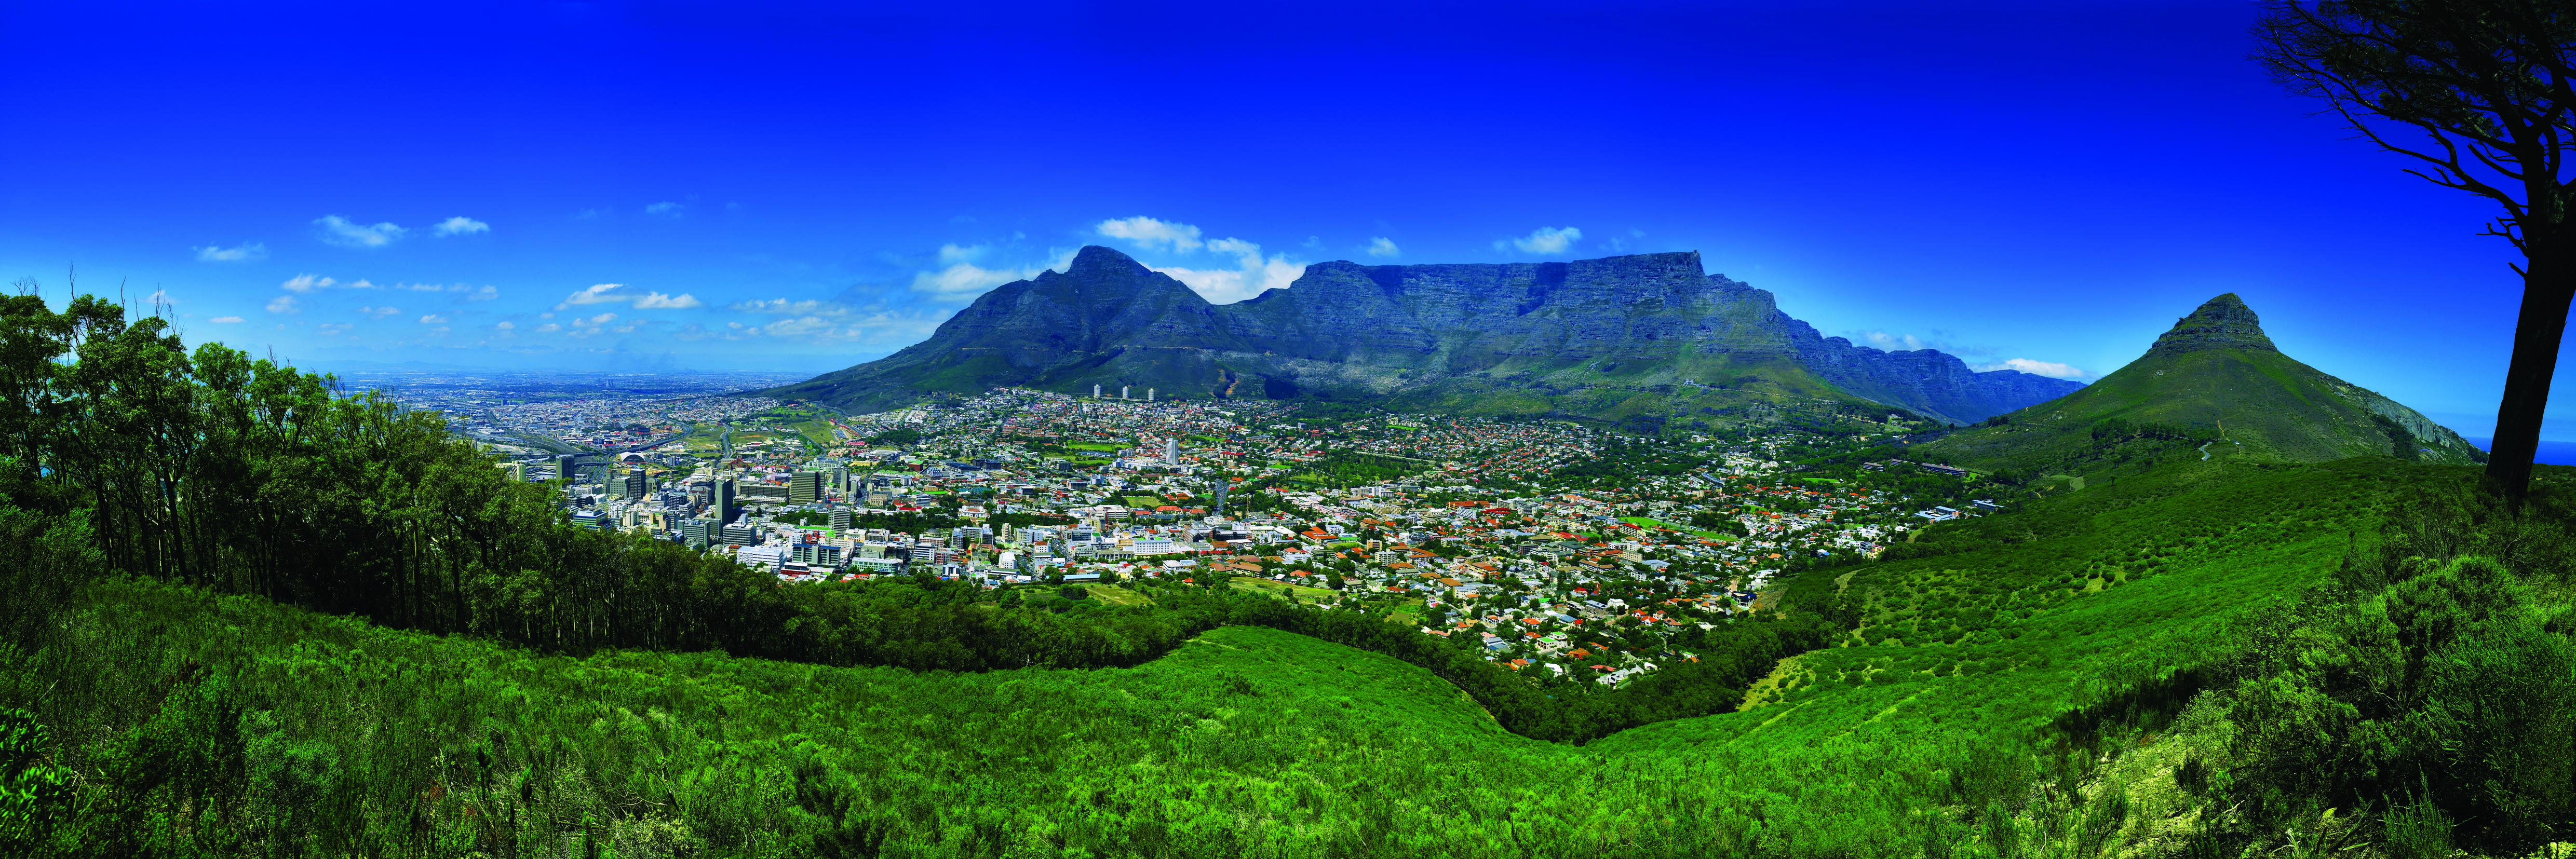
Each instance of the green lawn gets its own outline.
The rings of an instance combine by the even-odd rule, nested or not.
[[[1310,603],[1338,598],[1339,594],[1331,589],[1290,584],[1247,575],[1236,575],[1229,580],[1229,584],[1235,588],[1258,591],[1291,597],[1302,603]]]
[[[1092,598],[1111,605],[1128,606],[1150,605],[1153,601],[1148,597],[1135,591],[1113,585],[1089,584],[1085,586]]]

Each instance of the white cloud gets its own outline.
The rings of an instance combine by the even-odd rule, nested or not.
[[[316,327],[318,332],[325,336],[335,336],[348,330],[352,327],[350,323],[327,323]]]
[[[778,321],[763,328],[764,333],[771,336],[806,336],[829,329],[831,323],[819,317],[808,316]]]
[[[394,307],[369,307],[360,307],[358,311],[365,316],[384,317],[399,315],[402,311]]]
[[[962,262],[968,262],[983,255],[989,248],[983,245],[962,246],[951,243],[942,245],[938,252],[941,265],[949,265]]]
[[[497,290],[492,285],[486,284],[477,289],[467,291],[463,298],[467,301],[485,301],[497,299]]]
[[[1390,258],[1400,255],[1400,251],[1395,242],[1386,237],[1373,237],[1365,251],[1368,256]]]
[[[1866,331],[1857,333],[1857,340],[1862,344],[1888,351],[1910,351],[1931,348],[1926,342],[1911,334],[1901,335],[1894,335],[1881,331]]]
[[[738,312],[752,313],[809,314],[820,312],[842,313],[847,311],[837,307],[829,307],[822,301],[814,300],[792,301],[782,298],[744,301],[729,305],[728,309]]]
[[[494,327],[498,330],[505,331],[510,331],[516,328],[515,323],[506,320],[496,323]]]
[[[1184,283],[1212,303],[1224,304],[1251,298],[1268,289],[1287,287],[1303,273],[1306,264],[1289,261],[1283,254],[1263,257],[1259,244],[1232,238],[1206,242],[1208,251],[1236,255],[1236,268],[1197,269],[1182,267],[1149,267]]]
[[[146,305],[155,306],[168,304],[174,305],[180,302],[170,297],[166,290],[156,290],[145,298],[142,303]]]
[[[1978,371],[2013,370],[2054,378],[2076,380],[2089,378],[2092,374],[2064,363],[2039,361],[2025,358],[2013,358],[1997,363],[1973,367]]]
[[[921,272],[916,274],[912,288],[945,299],[959,299],[970,298],[995,286],[1032,277],[1044,269],[983,268],[972,263],[959,262],[935,272]]]
[[[434,314],[431,314],[420,317],[419,322],[423,324],[437,325],[446,323],[448,321],[445,317]]]
[[[274,298],[266,304],[266,311],[273,313],[301,313],[293,296],[281,295]]]
[[[1526,236],[1506,240],[1498,239],[1493,243],[1497,250],[1513,247],[1524,253],[1547,255],[1566,253],[1582,236],[1580,229],[1571,226],[1559,228],[1541,226]]]
[[[487,223],[462,216],[455,216],[434,226],[432,230],[433,234],[439,236],[449,236],[488,232],[490,228]]]
[[[388,222],[366,225],[360,224],[337,215],[327,215],[313,222],[322,241],[338,246],[356,248],[376,248],[388,245],[401,238],[407,233],[406,229]]]
[[[554,308],[562,311],[573,306],[614,303],[626,303],[637,309],[684,309],[702,306],[702,302],[689,293],[673,296],[623,284],[605,283],[590,286],[570,294]],[[468,296],[469,300],[481,300],[483,296]]]
[[[635,299],[632,305],[635,309],[687,309],[701,306],[701,302],[692,295],[683,293],[675,298],[658,292],[650,292]]]
[[[571,330],[566,332],[568,337],[585,338],[599,334],[607,324],[618,319],[618,313],[606,312],[591,317],[574,319],[571,323]],[[634,326],[630,325],[616,329],[618,331],[632,331]],[[539,329],[543,332],[557,327],[550,324]]]
[[[1200,228],[1192,225],[1161,221],[1147,216],[1137,216],[1132,218],[1105,220],[1096,226],[1096,231],[1103,236],[1125,239],[1144,249],[1162,249],[1183,253],[1195,251],[1202,245]]]
[[[338,285],[334,279],[311,274],[300,274],[281,283],[281,288],[291,292],[306,293]]]
[[[240,323],[244,321],[243,317],[237,316],[220,316],[209,319],[208,322],[219,324],[229,324]]]
[[[681,217],[685,209],[685,204],[671,201],[662,201],[645,206],[644,210],[647,214],[673,218]]]
[[[225,248],[213,245],[201,246],[193,248],[197,260],[205,262],[244,262],[264,260],[270,255],[262,242],[246,242],[231,248]]]
[[[617,302],[631,300],[632,295],[619,295],[619,291],[626,289],[625,284],[603,283],[593,285],[573,293],[556,306],[555,310],[562,310],[575,305],[582,305]]]
[[[546,323],[533,330],[538,333],[553,333],[561,330],[562,326],[554,323]]]

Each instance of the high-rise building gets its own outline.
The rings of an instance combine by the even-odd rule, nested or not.
[[[1098,399],[1101,395],[1102,387],[1100,384],[1095,384],[1093,387],[1092,395],[1094,399]]]
[[[1123,385],[1120,389],[1121,400],[1125,400],[1130,399],[1130,393],[1131,387]]]
[[[738,516],[740,512],[735,481],[729,477],[718,481],[713,489],[713,497],[710,501],[709,510],[714,513],[718,524],[731,524]]]
[[[1212,513],[1222,515],[1224,511],[1224,506],[1229,483],[1224,477],[1219,477],[1212,488],[1211,494]]]
[[[721,539],[727,545],[744,546],[755,545],[757,538],[757,532],[753,527],[747,524],[727,524],[721,528]]]
[[[579,476],[578,471],[579,459],[577,455],[559,455],[556,459],[556,477],[568,481],[577,481]]]
[[[829,513],[831,526],[835,531],[851,529],[854,519],[853,511],[849,507],[834,506]]]
[[[1147,402],[1154,402],[1156,395],[1156,389],[1149,387],[1147,395]]]
[[[703,549],[720,541],[721,536],[718,524],[712,519],[700,517],[679,521],[679,532],[684,543],[694,549]]]
[[[800,471],[791,475],[789,486],[788,500],[791,504],[814,503],[823,499],[823,474],[815,471]]]
[[[622,483],[622,495],[627,500],[633,501],[645,498],[652,488],[652,482],[642,468],[634,468],[624,477]]]
[[[1179,456],[1177,442],[1177,438],[1167,438],[1165,446],[1164,459],[1167,464],[1174,465],[1179,465]]]

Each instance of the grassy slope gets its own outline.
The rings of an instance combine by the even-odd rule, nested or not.
[[[1950,836],[1922,808],[1967,800],[1949,779],[1980,757],[2028,749],[2037,728],[2112,690],[2195,662],[2225,623],[2320,576],[2381,493],[2411,473],[2385,461],[2305,468],[2183,467],[2054,500],[2025,513],[1940,528],[1924,542],[1968,551],[1855,569],[1845,583],[1871,620],[1854,645],[1802,656],[1760,706],[1743,712],[1651,725],[1578,749],[1508,735],[1451,686],[1393,659],[1264,629],[1223,628],[1142,669],[953,675],[819,667],[699,654],[615,654],[586,659],[548,658],[144,583],[105,587],[94,609],[66,619],[75,641],[43,660],[0,660],[0,703],[37,703],[47,723],[66,726],[97,784],[117,783],[153,754],[152,738],[238,706],[256,778],[312,780],[314,795],[351,797],[351,818],[398,831],[412,806],[452,843],[560,844],[556,821],[596,820],[630,856],[694,838],[726,854],[772,852],[829,826],[798,807],[794,768],[816,763],[892,842],[1031,853],[1092,852],[1683,855],[1790,847],[1885,855]],[[1816,575],[1793,585],[1792,601],[1832,600],[1837,581]],[[155,712],[163,715],[137,729],[114,714]]]

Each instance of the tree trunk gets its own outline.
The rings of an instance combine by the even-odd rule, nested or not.
[[[2529,236],[2525,285],[2510,360],[2485,475],[2487,487],[2518,506],[2527,494],[2542,423],[2572,299],[2576,299],[2576,272],[2568,264],[2570,257],[2556,236]]]

